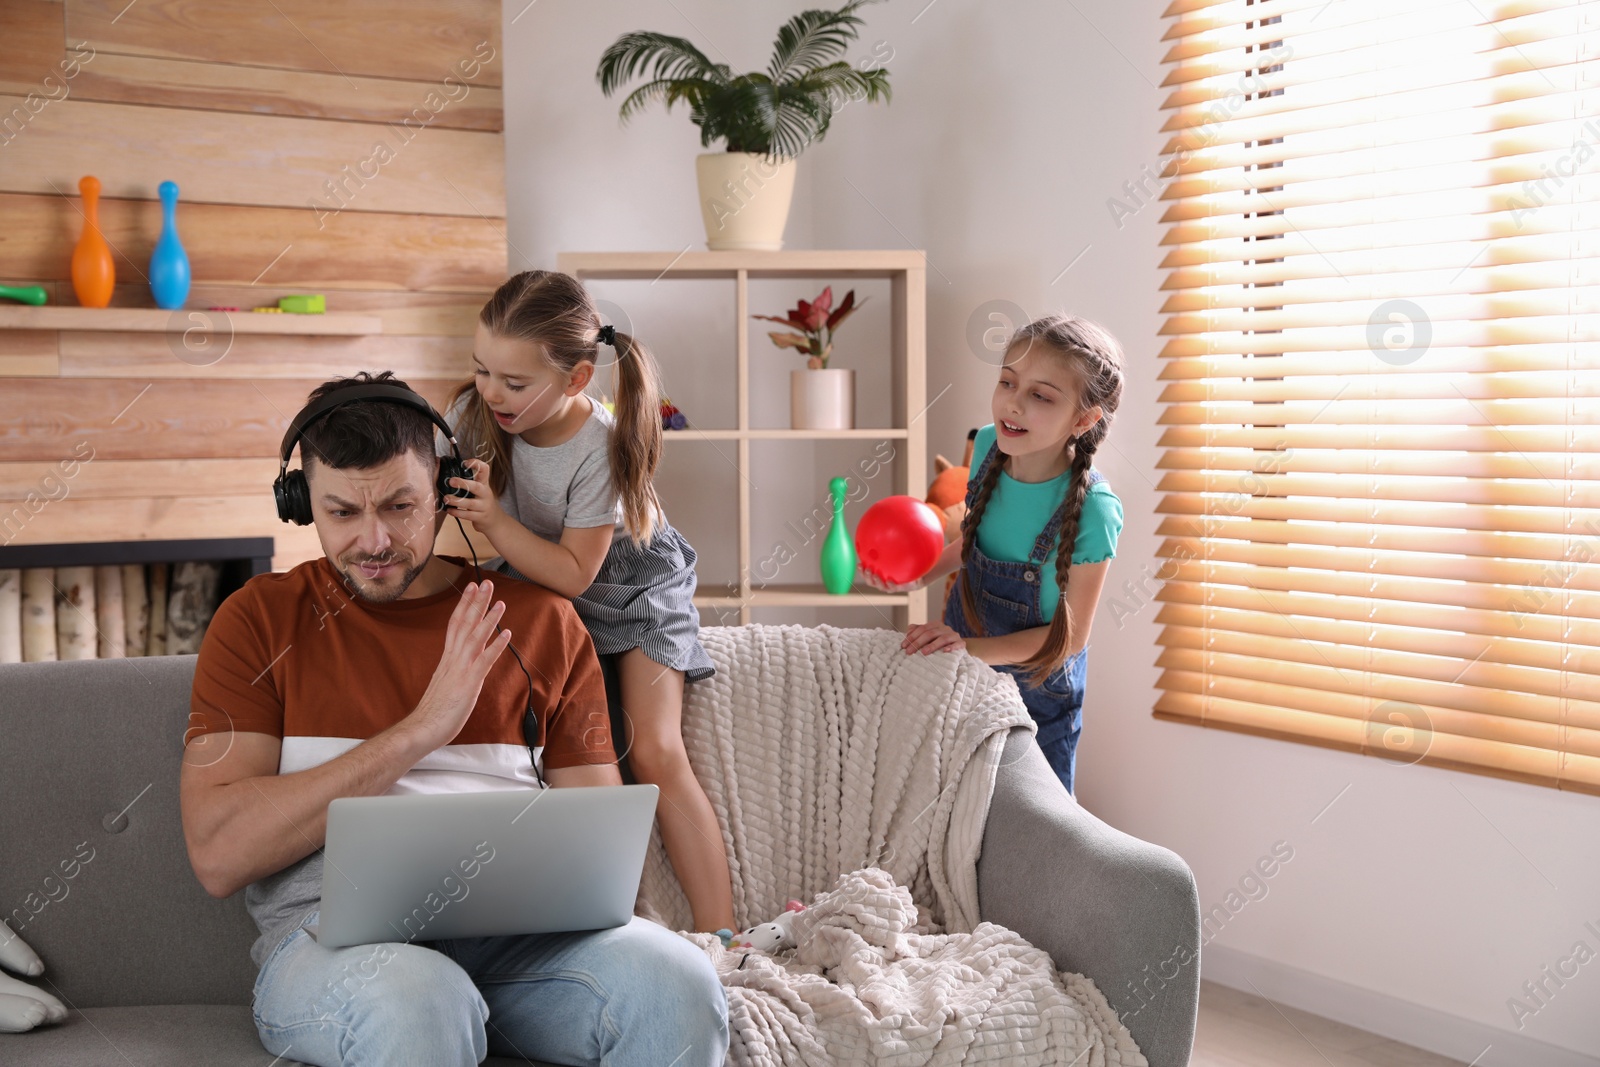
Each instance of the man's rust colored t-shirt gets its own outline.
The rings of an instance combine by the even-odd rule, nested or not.
[[[353,596],[332,564],[324,556],[284,572],[256,576],[223,602],[206,630],[196,665],[187,741],[202,733],[230,730],[268,734],[282,739],[279,773],[294,773],[332,760],[406,717],[421,701],[443,653],[449,619],[474,572],[467,566],[455,587],[430,596],[378,605]],[[590,637],[570,601],[543,587],[496,574],[492,599],[507,602],[501,619],[528,670],[527,677],[507,648],[491,668],[472,712],[455,740],[422,759],[391,788],[390,793],[444,792],[538,786],[522,728],[531,675],[533,709],[543,724],[542,768],[615,763],[603,679]],[[466,564],[459,557],[441,556],[447,563]]]
[[[224,601],[206,630],[197,660],[186,743],[201,734],[230,729],[282,738],[279,773],[294,773],[334,759],[407,716],[422,699],[442,655],[450,617],[459,601],[460,587],[426,597],[376,605],[352,596],[325,556],[285,572],[256,576]],[[603,679],[590,636],[568,600],[545,588],[497,574],[492,598],[507,602],[501,620],[532,676],[533,706],[544,734],[536,743],[543,769],[615,762]],[[469,718],[453,742],[426,756],[396,782],[389,793],[439,793],[539,787],[521,729],[528,695],[527,678],[507,649],[492,666]],[[321,849],[245,888],[245,903],[261,934],[250,951],[257,966],[319,908],[323,865]],[[466,569],[458,581],[462,589],[475,575]],[[441,556],[446,562],[465,564],[459,557]]]

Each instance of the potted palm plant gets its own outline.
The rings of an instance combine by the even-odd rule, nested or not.
[[[832,290],[829,285],[812,301],[801,300],[783,317],[757,315],[753,318],[784,324],[799,332],[770,332],[769,337],[778,348],[793,348],[807,356],[807,368],[791,371],[791,429],[852,429],[854,410],[854,370],[828,367],[835,331],[860,305],[856,303],[854,289],[848,292],[837,307],[833,306]]]
[[[723,141],[726,151],[704,153],[697,158],[697,178],[709,249],[780,250],[794,184],[796,157],[810,144],[823,139],[835,110],[847,100],[889,100],[888,72],[880,67],[859,69],[839,58],[865,22],[855,11],[870,0],[852,0],[836,11],[806,10],[793,17],[780,29],[768,69],[734,76],[727,65],[714,63],[686,39],[648,31],[626,33],[604,51],[596,75],[607,97],[640,74],[648,79],[625,98],[619,112],[623,122],[658,99],[669,109],[680,100],[688,105],[691,120],[700,128],[703,148]]]

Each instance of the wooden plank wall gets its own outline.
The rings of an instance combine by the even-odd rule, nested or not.
[[[0,0],[0,285],[44,284],[54,304],[75,305],[69,261],[83,224],[77,182],[88,173],[102,181],[101,224],[117,260],[116,306],[154,307],[145,276],[161,222],[157,186],[168,178],[180,184],[178,226],[195,278],[187,307],[265,305],[290,292],[327,293],[328,310],[375,314],[386,332],[367,337],[237,335],[215,363],[185,348],[182,334],[0,330],[0,514],[12,516],[0,544],[271,535],[276,538],[275,570],[322,555],[314,530],[278,522],[272,500],[276,446],[311,388],[334,376],[390,369],[441,408],[450,388],[470,373],[470,339],[477,311],[507,272],[499,0],[58,0]],[[16,508],[32,492],[51,501],[18,523]],[[465,551],[452,522],[440,535],[439,552]]]

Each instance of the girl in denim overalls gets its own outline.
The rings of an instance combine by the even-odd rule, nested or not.
[[[1038,725],[1037,742],[1066,789],[1072,793],[1086,677],[1086,645],[1096,605],[1122,524],[1122,506],[1092,462],[1122,394],[1121,347],[1104,328],[1074,316],[1051,316],[1019,328],[1009,342],[991,406],[995,424],[978,431],[961,537],[950,544],[929,574],[914,584],[888,585],[865,573],[867,584],[892,591],[917,588],[961,568],[941,622],[909,626],[902,647],[908,652],[967,651],[1016,679],[1023,701]],[[1058,567],[1056,553],[1059,544],[1073,545],[1068,565]]]

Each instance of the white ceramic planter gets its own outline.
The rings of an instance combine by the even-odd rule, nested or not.
[[[697,174],[700,200],[708,248],[714,250],[776,251],[781,249],[794,186],[796,162],[793,158],[774,164],[758,154],[722,152],[701,154],[697,159]]]
[[[828,430],[853,430],[854,406],[854,371],[847,369],[803,369],[791,371],[791,425],[793,429]]]

